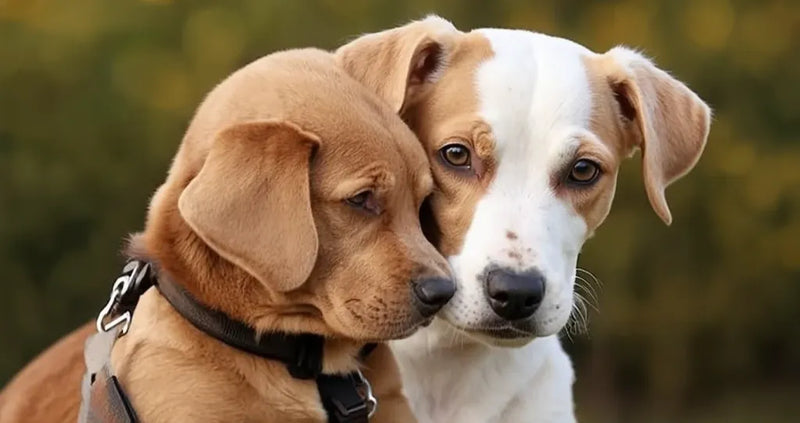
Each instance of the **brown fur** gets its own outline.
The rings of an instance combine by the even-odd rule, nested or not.
[[[132,254],[158,261],[161,268],[202,302],[262,331],[311,332],[326,335],[325,372],[348,372],[358,367],[356,353],[364,343],[406,336],[425,321],[412,305],[410,280],[426,276],[448,276],[446,262],[423,237],[416,213],[433,186],[425,156],[412,132],[380,100],[338,69],[330,55],[313,49],[274,54],[246,66],[217,87],[202,104],[188,130],[167,179],[152,199],[145,231],[132,239]],[[282,364],[236,350],[195,329],[153,289],[141,298],[129,333],[117,342],[111,360],[140,417],[146,422],[187,421],[320,422],[325,420],[314,382],[292,379]],[[47,421],[74,421],[79,398],[78,383],[83,366],[76,353],[90,330],[84,328],[48,351],[21,374],[42,375],[12,384],[4,392],[0,422]],[[367,373],[381,402],[375,422],[406,422],[415,421],[402,394],[398,373],[389,349],[382,345],[372,355]],[[49,400],[50,407],[42,408],[48,369],[69,367],[62,384],[68,387]],[[370,188],[382,210],[379,216],[345,205],[344,200]],[[64,362],[56,347],[70,352],[71,361]],[[24,405],[18,398],[31,398]]]
[[[26,422],[76,422],[80,403],[80,382],[85,369],[83,354],[84,341],[96,330],[93,322],[82,326],[60,340],[33,360],[9,382],[0,394],[0,423]]]
[[[557,193],[571,201],[576,211],[583,216],[590,233],[600,225],[609,213],[615,190],[618,170],[623,160],[639,148],[643,151],[643,177],[648,197],[654,211],[667,224],[672,223],[664,192],[666,187],[691,169],[700,157],[708,135],[710,122],[710,109],[684,85],[656,67],[649,61],[637,54],[621,48],[616,48],[604,54],[583,57],[592,93],[592,114],[589,130],[599,141],[583,140],[576,157],[594,157],[607,177],[601,178],[592,190],[584,191],[578,190],[556,189]]]
[[[404,90],[415,94],[400,100],[391,100],[389,104],[404,105],[396,108],[422,142],[431,160],[431,165],[438,193],[430,198],[431,211],[436,218],[441,242],[436,247],[445,255],[458,253],[476,206],[492,179],[495,165],[493,158],[494,141],[491,129],[478,115],[478,99],[475,91],[465,86],[466,81],[472,81],[479,63],[491,57],[493,53],[487,39],[477,34],[464,34],[456,31],[441,19],[429,18],[403,27],[366,36],[340,48],[336,53],[345,68],[357,78],[361,75],[384,75],[387,81],[408,81],[409,88]],[[471,172],[453,172],[438,156],[439,148],[454,142],[469,147],[473,161]],[[419,53],[429,52],[432,41],[439,44],[438,64],[429,75],[409,77],[407,69],[415,69],[409,64],[420,62]],[[372,89],[376,87],[372,77],[360,81]],[[414,41],[422,39],[429,49],[415,48]],[[387,49],[400,53],[390,55],[381,53]],[[386,91],[377,87],[378,94]]]
[[[629,155],[636,147],[643,151],[643,176],[648,197],[655,212],[666,224],[670,224],[672,219],[664,193],[666,187],[692,169],[702,153],[708,136],[711,119],[710,109],[699,97],[682,83],[656,67],[648,59],[626,49],[617,47],[602,55],[587,57],[585,61],[595,97],[593,128],[606,143],[613,143],[615,152],[622,157]]]
[[[438,189],[430,200],[432,212],[439,229],[437,247],[445,256],[458,253],[473,216],[475,205],[492,179],[493,163],[493,139],[491,128],[477,116],[478,96],[473,84],[478,65],[494,55],[488,40],[478,33],[463,33],[439,17],[431,17],[397,28],[364,36],[340,48],[336,55],[351,74],[395,105],[402,104],[398,111],[418,136],[428,152]],[[707,139],[710,122],[710,110],[692,91],[638,54],[622,48],[616,48],[604,54],[588,56],[584,60],[593,93],[593,114],[589,130],[600,140],[583,140],[576,156],[596,158],[606,176],[590,191],[559,189],[557,181],[553,181],[554,190],[574,207],[583,217],[591,234],[607,217],[614,194],[618,167],[637,148],[643,149],[644,179],[648,196],[655,212],[669,225],[671,217],[664,195],[665,187],[689,171],[698,160]],[[470,148],[473,158],[472,172],[454,171],[438,157],[439,148],[452,142],[458,142]],[[418,63],[426,51],[439,51],[438,66],[428,77],[405,77],[405,69],[416,69],[408,63]],[[395,88],[389,97],[376,78],[364,75],[386,75],[386,81],[407,81],[405,92],[415,94],[402,100],[395,97],[404,90]]]

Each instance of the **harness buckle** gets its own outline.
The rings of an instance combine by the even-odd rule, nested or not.
[[[371,419],[377,410],[378,402],[377,398],[375,397],[370,383],[364,376],[360,369],[352,374],[352,378],[357,390],[362,398],[367,409],[367,417]]]
[[[331,404],[335,407],[334,411],[336,415],[333,421],[337,423],[360,423],[369,418],[370,414],[367,404],[364,402],[346,407],[342,402],[335,398],[331,398]]]
[[[98,332],[108,332],[122,324],[119,336],[123,336],[128,332],[132,318],[132,312],[136,305],[141,294],[149,287],[147,283],[153,283],[148,279],[146,283],[144,279],[150,277],[150,265],[136,260],[131,260],[124,267],[122,273],[114,282],[108,301],[97,316],[96,325]],[[106,320],[116,315],[107,323]]]

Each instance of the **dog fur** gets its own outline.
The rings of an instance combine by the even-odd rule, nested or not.
[[[199,108],[185,136],[167,178],[152,199],[144,232],[131,238],[130,256],[151,260],[201,302],[263,332],[316,333],[326,336],[323,370],[328,373],[351,372],[360,366],[356,355],[363,344],[407,336],[430,319],[418,310],[411,283],[427,277],[450,278],[447,263],[424,237],[418,221],[418,209],[433,186],[427,158],[413,134],[384,102],[341,70],[330,53],[309,49],[272,54],[243,67],[215,88]],[[112,354],[112,365],[143,422],[203,421],[326,422],[314,381],[293,379],[282,364],[234,349],[199,331],[178,314],[155,289],[142,296],[128,334],[118,340]],[[86,326],[52,347],[18,375],[1,394],[0,422],[71,422],[77,419],[82,343],[91,331]],[[402,393],[396,366],[386,345],[372,353],[367,374],[380,401],[375,422],[415,422]]]
[[[464,33],[442,18],[433,16],[398,28],[362,36],[336,51],[340,62],[355,77],[388,101],[416,133],[429,155],[437,188],[428,204],[432,219],[428,234],[448,260],[457,279],[458,291],[431,326],[406,339],[392,343],[414,412],[421,423],[574,422],[571,387],[574,377],[570,361],[556,336],[567,323],[574,306],[573,291],[579,249],[609,214],[620,163],[641,149],[646,193],[655,212],[668,225],[671,221],[664,188],[688,172],[700,158],[709,131],[710,109],[697,95],[639,53],[620,46],[599,55],[569,40],[521,30],[482,29]],[[489,305],[486,283],[487,273],[498,267],[517,272],[534,270],[544,276],[546,289],[542,302],[529,318],[510,321],[499,317]],[[578,160],[589,160],[600,173],[591,183],[578,186],[571,177]],[[465,166],[448,165],[443,148],[454,145],[468,149],[470,162]]]

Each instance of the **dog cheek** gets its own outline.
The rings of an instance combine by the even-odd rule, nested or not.
[[[407,247],[396,237],[382,237],[380,242],[371,245],[368,251],[361,254],[354,254],[347,258],[348,263],[341,263],[342,274],[358,275],[358,279],[341,280],[328,291],[338,322],[343,328],[338,330],[356,334],[360,337],[383,338],[393,337],[406,331],[415,324],[411,290],[413,274],[418,267],[409,256]],[[379,268],[375,263],[383,263]]]
[[[341,312],[339,318],[343,327],[348,331],[359,337],[378,339],[384,339],[394,337],[399,333],[405,332],[411,324],[409,309],[387,297],[376,295],[371,295],[365,298],[352,298],[345,301],[340,308]]]

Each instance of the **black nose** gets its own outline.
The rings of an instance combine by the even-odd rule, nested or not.
[[[487,288],[486,292],[492,309],[501,317],[508,320],[515,320],[527,318],[534,314],[544,298],[545,290],[545,280],[542,274],[535,269],[520,273],[514,272],[508,269],[494,269],[487,274]]]
[[[416,305],[421,314],[426,317],[432,316],[437,312],[452,298],[455,293],[456,288],[454,282],[449,279],[437,277],[416,280],[413,284],[413,290],[416,300]]]

